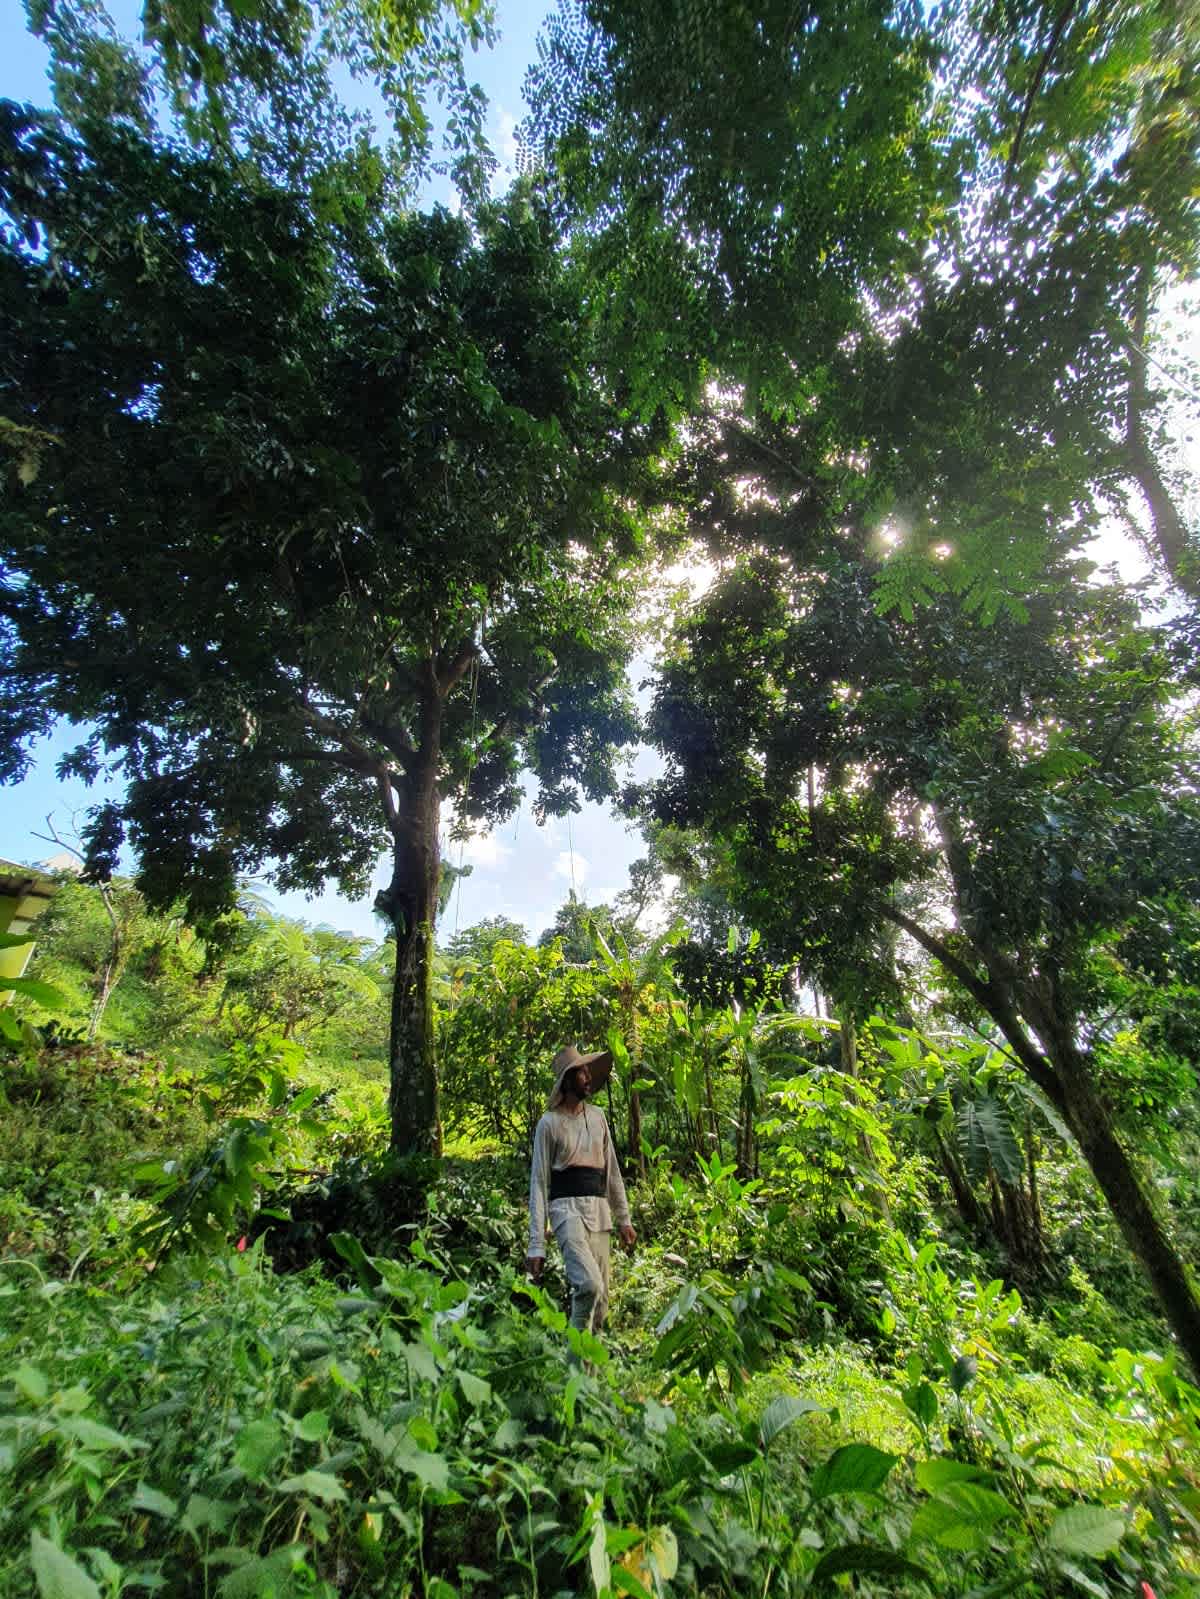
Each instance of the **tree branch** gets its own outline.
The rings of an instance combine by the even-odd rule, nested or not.
[[[348,729],[305,702],[299,705],[301,717],[311,727],[340,745],[343,750],[363,764],[358,769],[365,771],[374,771],[379,763],[379,756],[364,744]]]
[[[376,772],[376,781],[383,805],[386,824],[393,837],[397,837],[401,825],[392,780],[392,774],[385,766],[381,765]]]
[[[378,762],[368,760],[343,750],[328,750],[301,748],[281,752],[279,759],[285,762],[309,762],[333,764],[365,776],[374,776]]]
[[[991,979],[984,981],[938,937],[886,901],[876,901],[876,908],[882,916],[906,932],[952,976],[998,1024],[1022,1067],[1057,1108],[1063,1105],[1062,1091],[1052,1065],[1039,1049],[1032,1044],[1011,1004]]]
[[[481,648],[472,640],[467,640],[447,663],[440,654],[435,667],[435,675],[440,696],[444,699],[465,675],[474,661],[479,658]]]
[[[410,769],[412,759],[417,753],[417,747],[407,727],[397,722],[384,723],[360,711],[357,719],[364,732],[384,745],[406,771]]]
[[[1046,47],[1040,59],[1024,104],[1006,167],[1004,182],[1009,183],[1015,171],[1023,138],[1027,128],[1034,104],[1055,51],[1075,9],[1077,0],[1068,0],[1055,23]]]
[[[1150,307],[1151,268],[1143,265],[1137,281],[1133,334],[1124,338],[1130,364],[1125,441],[1129,469],[1140,487],[1150,513],[1155,542],[1171,580],[1192,598],[1200,598],[1200,559],[1146,437],[1143,417],[1147,401],[1147,354],[1144,348]]]

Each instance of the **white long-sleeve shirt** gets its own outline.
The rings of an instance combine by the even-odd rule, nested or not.
[[[586,1104],[578,1114],[559,1109],[549,1110],[541,1117],[535,1133],[530,1188],[530,1257],[545,1257],[547,1219],[552,1229],[570,1212],[579,1215],[589,1231],[607,1231],[630,1224],[627,1196],[604,1115],[595,1105]],[[606,1175],[606,1193],[549,1200],[550,1173],[570,1167],[604,1168]]]

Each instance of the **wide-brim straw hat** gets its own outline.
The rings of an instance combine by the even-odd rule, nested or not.
[[[597,1092],[607,1084],[612,1071],[613,1059],[611,1051],[605,1050],[584,1055],[574,1044],[569,1044],[557,1053],[552,1063],[552,1069],[554,1076],[553,1095],[557,1096],[560,1092],[563,1078],[567,1072],[585,1064],[591,1068],[591,1083],[593,1092]]]

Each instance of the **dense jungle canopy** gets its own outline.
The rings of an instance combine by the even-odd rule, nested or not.
[[[50,52],[53,106],[0,103],[0,780],[21,779],[50,728],[79,728],[62,773],[123,784],[91,812],[26,974],[0,977],[4,1163],[0,1468],[29,1506],[0,1518],[0,1594],[312,1594],[889,1592],[1200,1593],[1200,1257],[1195,1220],[1200,1042],[1200,555],[1194,449],[1200,369],[1188,292],[1200,266],[1200,18],[1186,0],[963,0],[936,7],[883,0],[559,0],[528,65],[518,178],[502,184],[470,58],[496,36],[481,0],[213,0],[143,7],[139,43],[124,41],[99,0],[30,0],[28,23]],[[572,1329],[566,1386],[519,1373],[562,1360],[554,1288],[521,1283],[514,1200],[545,1098],[549,1057],[570,1038],[614,1054],[607,1105],[644,1239],[607,1348]],[[514,816],[526,784],[539,821],[609,802],[644,833],[645,855],[611,905],[569,897],[549,927],[447,925],[453,841]],[[254,885],[363,895],[386,856],[378,942],[279,918]],[[1143,578],[1098,562],[1097,536],[1139,552]],[[456,209],[421,204],[434,170],[455,184]],[[129,1348],[154,1376],[137,1390],[118,1375]],[[632,781],[630,755],[649,746],[655,773]]]

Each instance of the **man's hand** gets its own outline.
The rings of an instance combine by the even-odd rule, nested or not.
[[[622,1242],[626,1249],[632,1251],[636,1242],[636,1232],[632,1225],[626,1224],[620,1227],[620,1235]]]
[[[528,1275],[536,1282],[540,1281],[543,1274],[545,1263],[545,1256],[527,1256],[526,1265]]]

